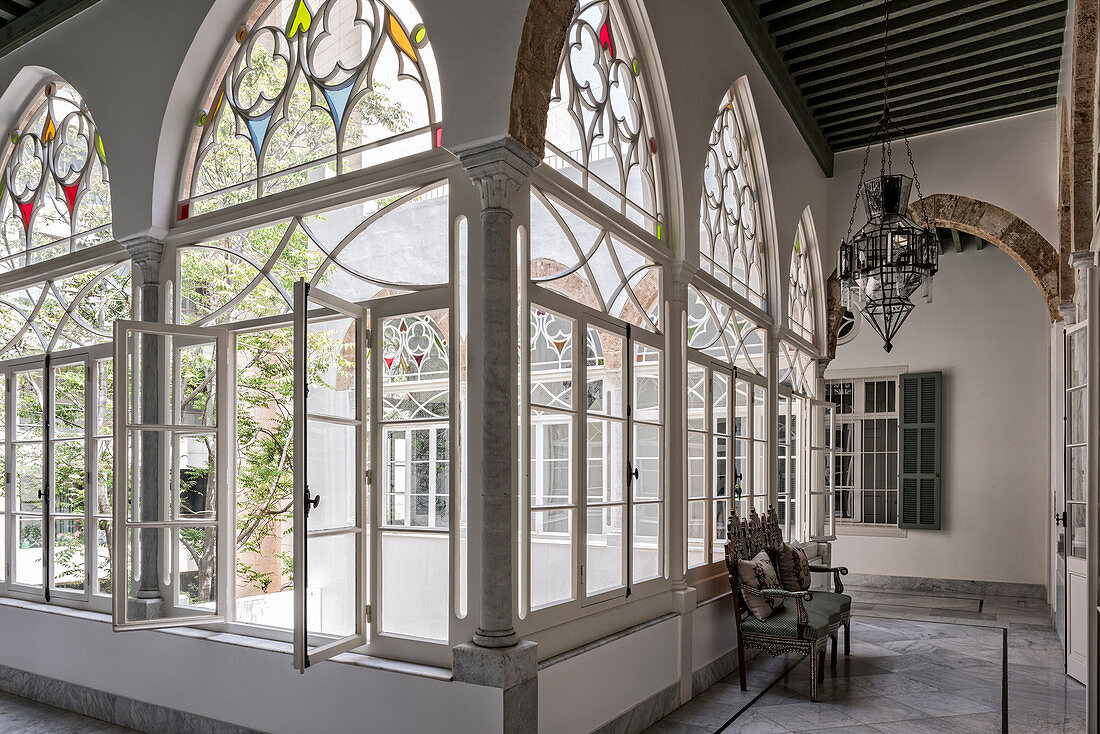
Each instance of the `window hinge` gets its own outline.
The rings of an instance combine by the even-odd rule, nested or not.
[[[585,565],[580,565],[579,579],[581,584],[585,584]]]
[[[372,607],[368,604],[365,608],[365,617],[368,624],[372,622]]]

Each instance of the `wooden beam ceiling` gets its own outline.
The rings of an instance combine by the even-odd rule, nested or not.
[[[1055,106],[1068,0],[890,0],[890,83],[892,116],[911,136],[1015,115]],[[885,24],[883,0],[723,0],[826,174],[831,175],[832,152],[864,147],[880,118],[882,107],[882,41]]]

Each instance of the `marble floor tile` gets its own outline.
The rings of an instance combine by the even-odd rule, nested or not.
[[[1014,598],[983,605],[983,614],[1031,617],[1031,621],[970,621],[958,617],[939,620],[857,613],[852,623],[852,656],[839,656],[837,669],[827,668],[819,690],[819,703],[809,702],[809,663],[789,655],[776,659],[756,658],[747,665],[751,690],[743,695],[736,687],[737,675],[728,677],[725,697],[708,699],[699,708],[706,715],[716,714],[746,700],[736,720],[743,728],[730,727],[722,731],[769,731],[767,721],[796,734],[996,734],[1002,727],[1004,628],[1009,628],[1009,726],[1013,734],[1084,734],[1085,688],[1064,675],[1061,648],[1046,613],[1030,598],[1025,609],[1016,607]],[[680,723],[709,729],[689,716],[676,717]],[[770,684],[768,691],[754,702],[755,695]],[[652,730],[657,734],[677,730]]]
[[[856,726],[863,723],[836,707],[813,702],[806,701],[802,702],[783,704],[760,709],[760,713],[789,731],[797,731],[846,726]]]
[[[947,717],[960,715],[995,712],[994,707],[951,693],[943,691],[934,692],[908,693],[897,694],[889,696],[894,700],[935,717]]]
[[[791,730],[777,723],[761,713],[749,711],[740,716],[725,728],[721,730],[722,734],[785,734]]]

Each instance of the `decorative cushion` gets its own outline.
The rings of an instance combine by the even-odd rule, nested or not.
[[[782,584],[782,588],[789,591],[804,591],[810,588],[811,581],[810,566],[807,555],[804,549],[784,542],[775,552],[775,565]]]
[[[783,589],[782,585],[773,565],[766,551],[761,551],[750,561],[738,560],[738,577],[740,582],[750,589]],[[744,590],[743,595],[750,612],[760,620],[765,620],[776,610],[783,606],[784,598],[775,598],[762,596],[754,593],[750,590]]]

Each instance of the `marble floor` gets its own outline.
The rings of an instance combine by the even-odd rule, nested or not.
[[[66,734],[125,734],[132,731],[118,726],[26,699],[0,692],[0,734],[53,734],[62,732]]]
[[[939,595],[848,589],[853,597],[852,656],[840,655],[837,670],[827,669],[819,703],[809,701],[808,662],[798,656],[754,657],[747,662],[749,691],[741,692],[736,672],[647,730],[647,734],[783,734],[788,732],[842,734],[994,734],[1003,730],[1005,628],[1008,654],[1008,732],[1034,734],[1085,734],[1085,688],[1063,674],[1063,657],[1045,603],[1036,599],[988,598],[964,594]]]

